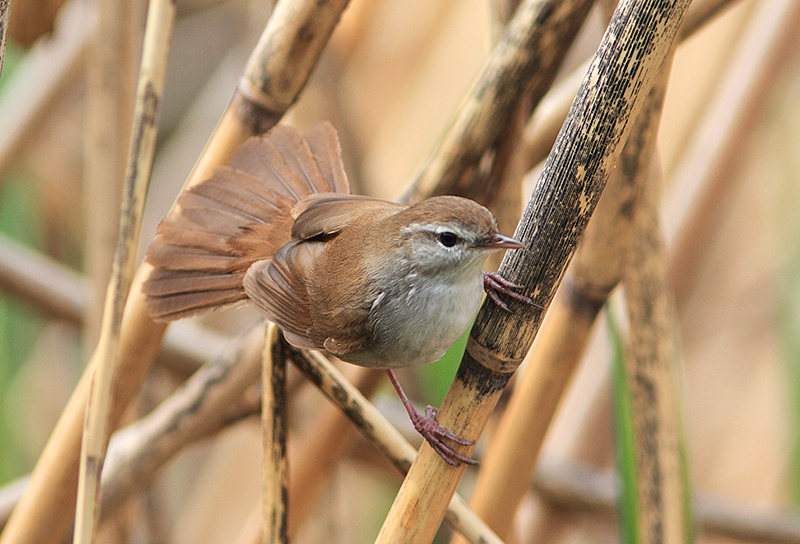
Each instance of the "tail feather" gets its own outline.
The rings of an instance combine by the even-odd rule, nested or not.
[[[250,222],[262,222],[259,217],[236,208],[224,201],[210,198],[192,191],[184,193],[179,200],[181,217],[175,224],[182,224],[184,218],[188,220],[191,225],[204,229],[210,232],[231,236],[235,236],[239,227]]]
[[[219,200],[224,200],[236,206],[243,206],[243,210],[252,209],[257,210],[261,213],[266,213],[270,210],[278,213],[295,205],[295,200],[289,197],[283,192],[275,190],[265,185],[263,181],[251,176],[244,172],[222,168],[212,178],[194,188],[193,192],[204,195],[209,198]]]
[[[153,317],[160,320],[173,320],[190,317],[242,301],[247,299],[240,287],[229,289],[216,289],[212,291],[200,291],[188,293],[179,293],[168,296],[153,298],[150,304]]]
[[[210,290],[235,290],[239,283],[243,281],[243,274],[228,274],[210,275],[203,272],[194,274],[190,273],[185,274],[178,278],[174,277],[166,277],[157,282],[154,282],[148,296],[158,297],[161,296],[171,296],[205,291]]]
[[[345,194],[350,194],[349,183],[341,157],[340,145],[336,133],[328,123],[320,123],[307,131],[304,136],[314,158],[320,169],[321,174],[325,178],[327,185],[327,190],[317,192],[325,192]]]
[[[251,138],[234,152],[227,166],[216,169],[210,178],[184,191],[179,197],[173,210],[161,224],[145,258],[154,267],[143,288],[151,313],[156,319],[171,320],[194,315],[246,299],[242,283],[244,275],[253,262],[268,260],[289,241],[292,224],[291,210],[300,200],[314,193],[349,192],[349,186],[343,166],[336,132],[329,123],[321,123],[302,135],[290,126],[277,126],[265,136]]]
[[[151,247],[148,261],[156,267],[163,266],[165,272],[193,272],[199,270],[210,274],[231,273],[236,273],[239,266],[237,266],[241,258],[233,255],[219,255],[211,254],[207,251],[189,247],[165,244],[161,244],[156,247]]]
[[[281,154],[289,168],[296,173],[307,190],[313,192],[328,191],[327,183],[321,187],[314,186],[318,180],[325,181],[307,143],[299,133],[287,126],[277,126],[272,134],[277,137],[271,140],[277,151]]]
[[[262,137],[252,138],[240,146],[232,156],[228,166],[233,170],[245,172],[259,180],[271,180],[273,189],[282,192],[291,199],[297,201],[301,200],[303,196],[313,192],[311,187],[305,183],[302,177],[303,173],[293,170],[289,165],[273,142],[271,138],[286,138],[286,132],[276,130],[280,127],[276,127],[269,134],[267,138]],[[290,164],[296,162],[289,157]]]
[[[182,239],[182,247],[200,249],[212,254],[216,248],[223,244],[227,243],[229,237],[222,234],[210,233],[192,225],[180,226],[162,223],[160,230],[161,237],[160,240],[169,240]],[[156,263],[149,259],[152,264],[160,266],[169,266],[169,261]],[[150,250],[151,254],[155,254],[157,247],[154,243]]]

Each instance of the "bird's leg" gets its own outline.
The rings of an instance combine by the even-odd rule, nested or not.
[[[426,406],[425,415],[420,414],[411,403],[402,388],[393,370],[387,369],[387,373],[391,382],[398,394],[416,430],[447,463],[453,466],[458,466],[462,463],[473,465],[478,463],[471,458],[454,450],[451,446],[445,443],[442,439],[447,439],[464,446],[474,445],[473,441],[462,438],[437,423],[436,419],[438,410],[431,406]]]
[[[499,273],[493,272],[482,271],[484,288],[488,296],[501,308],[506,311],[511,312],[507,304],[500,299],[498,293],[507,295],[525,304],[541,308],[541,306],[533,302],[533,300],[526,296],[516,292],[515,289],[519,289],[520,286],[502,277]]]

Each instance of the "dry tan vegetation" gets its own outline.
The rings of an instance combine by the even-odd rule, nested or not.
[[[476,411],[456,410],[459,379],[449,393],[443,418],[482,435],[476,468],[447,471],[424,447],[410,479],[432,500],[401,496],[379,541],[399,542],[409,518],[431,536],[450,503],[441,543],[460,522],[474,541],[484,529],[466,513],[465,501],[507,542],[619,542],[611,384],[612,338],[602,306],[608,298],[623,341],[631,334],[629,357],[652,358],[662,403],[647,404],[633,391],[638,415],[653,407],[666,434],[652,434],[641,420],[639,440],[657,443],[654,465],[657,502],[643,512],[664,525],[654,530],[641,520],[639,539],[658,543],[684,540],[680,453],[684,439],[699,543],[800,541],[796,447],[800,348],[800,222],[797,218],[800,135],[800,2],[789,0],[695,0],[662,77],[646,102],[616,167],[557,295],[536,289],[537,300],[551,305],[533,347],[502,396],[462,402]],[[511,235],[614,8],[604,1],[592,9],[559,69],[556,82],[531,114],[525,101],[484,121],[496,161],[452,160],[438,147],[479,145],[458,134],[478,134],[485,125],[450,123],[489,106],[465,97],[491,57],[513,1],[352,0],[328,42],[323,29],[335,25],[342,2],[327,2],[324,17],[311,2],[297,2],[288,22],[306,16],[320,26],[309,41],[324,50],[304,89],[305,75],[317,62],[313,51],[295,64],[282,62],[282,40],[261,47],[273,52],[263,70],[290,90],[283,95],[250,70],[246,85],[239,78],[268,21],[267,3],[238,0],[179,0],[138,258],[186,180],[195,184],[250,134],[274,124],[303,89],[282,120],[304,128],[326,118],[337,126],[353,190],[385,198],[418,198],[436,190],[456,191],[489,203]],[[146,6],[136,0],[103,3],[97,12],[78,0],[67,0],[57,13],[52,34],[40,37],[18,62],[7,49],[0,101],[0,228],[0,334],[0,528],[0,544],[61,541],[74,514],[77,458],[88,380],[79,378],[95,350],[116,237]],[[264,332],[252,307],[234,308],[164,328],[148,321],[135,281],[122,336],[122,373],[109,403],[112,426],[124,427],[112,439],[103,475],[101,522],[95,542],[247,543],[261,539],[262,449],[259,388]],[[356,397],[348,397],[350,416],[371,422],[365,438],[290,364],[288,382],[289,539],[293,542],[373,542],[415,456],[409,445]],[[410,441],[417,443],[397,400],[379,387],[380,374],[346,365],[339,368]],[[33,13],[51,13],[55,2],[12,0],[9,42],[31,41]],[[65,413],[15,519],[7,520],[31,473],[60,414]],[[518,351],[539,329],[541,315],[518,327]],[[410,371],[401,375],[423,406],[428,391]],[[545,204],[527,211],[520,232],[530,237]],[[531,290],[537,284],[520,263],[503,264]],[[301,365],[323,364],[315,357],[293,352],[287,356]],[[256,97],[267,107],[254,119],[245,107]],[[496,320],[481,313],[482,330],[495,331]],[[539,98],[530,87],[513,88],[535,103]],[[459,484],[460,501],[441,490]]]

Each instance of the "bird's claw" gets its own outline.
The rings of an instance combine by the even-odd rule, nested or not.
[[[419,434],[421,434],[429,444],[446,462],[452,466],[458,466],[462,464],[474,465],[478,462],[468,456],[456,451],[449,445],[442,440],[446,439],[464,446],[470,446],[474,444],[474,441],[465,439],[457,435],[439,424],[436,420],[438,413],[438,409],[427,405],[424,416],[416,411],[411,416],[412,423]]]
[[[522,287],[506,279],[498,273],[483,271],[483,279],[484,289],[489,297],[502,309],[508,312],[512,312],[507,304],[500,299],[498,293],[507,295],[522,303],[536,307],[541,309],[541,306],[537,304],[530,298],[514,290]]]

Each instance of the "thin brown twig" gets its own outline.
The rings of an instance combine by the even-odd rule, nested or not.
[[[88,284],[84,276],[43,254],[0,233],[0,288],[10,293],[53,318],[66,320],[77,324],[81,322],[88,297]]]
[[[335,404],[353,421],[365,437],[377,446],[402,473],[406,473],[416,457],[416,452],[391,423],[349,383],[333,365],[317,352],[310,352],[289,348],[291,361]],[[480,542],[501,544],[499,538],[476,516],[469,509],[459,495],[454,495],[447,506],[446,518],[468,541],[476,544]]]
[[[693,500],[697,525],[705,532],[747,541],[781,544],[793,544],[800,541],[800,513],[792,510],[779,510],[766,506],[696,491]],[[554,461],[545,457],[540,463],[531,489],[546,500],[565,508],[578,509],[589,512],[598,511],[606,515],[616,515],[619,501],[619,490],[618,477],[613,473],[596,471],[584,466]]]
[[[629,318],[629,330],[626,346],[625,377],[632,404],[631,417],[634,430],[637,498],[636,517],[640,540],[646,542],[656,541],[678,543],[685,542],[693,530],[693,522],[687,498],[691,496],[684,460],[686,456],[679,376],[680,368],[676,313],[667,280],[667,259],[658,211],[661,181],[660,167],[650,167],[667,81],[672,58],[671,54],[662,68],[662,76],[651,91],[646,114],[654,121],[641,138],[643,159],[639,161],[636,176],[640,190],[634,203],[632,232],[624,279],[626,305]]]

